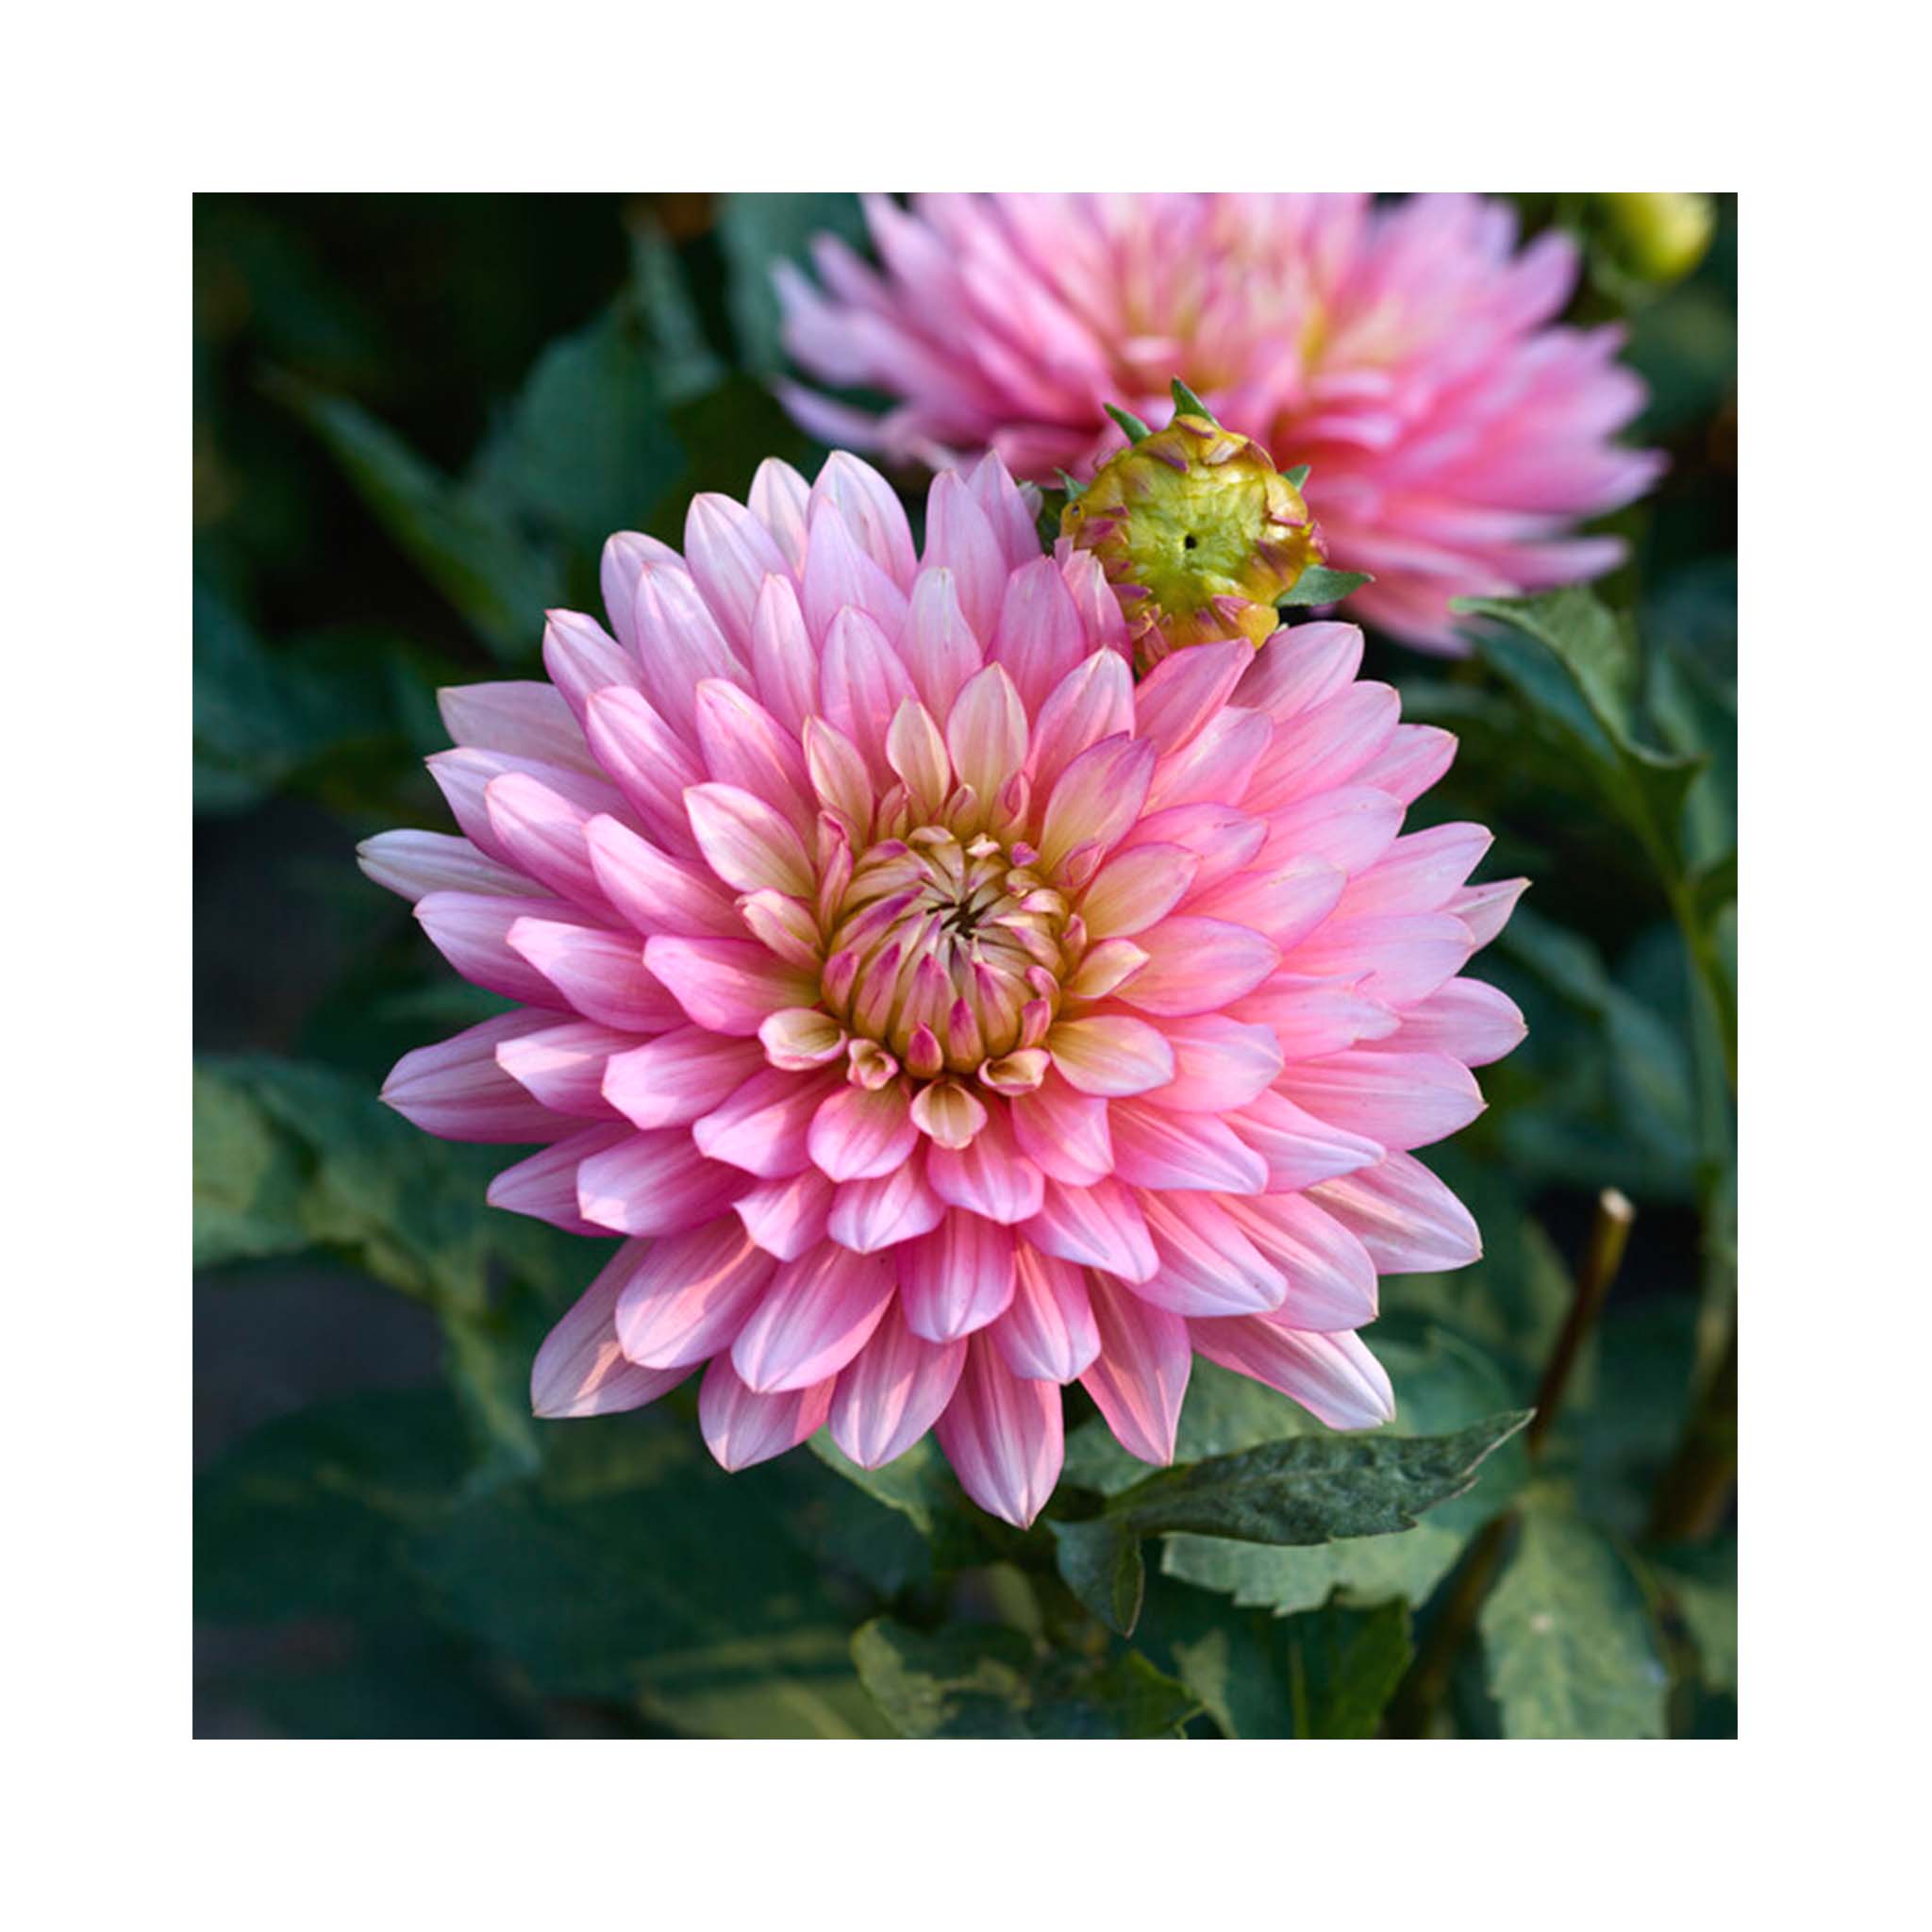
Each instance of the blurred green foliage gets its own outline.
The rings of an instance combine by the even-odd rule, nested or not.
[[[1736,1584],[1724,1409],[1734,1359],[1736,913],[1735,207],[1724,203],[1703,266],[1672,287],[1637,279],[1582,197],[1518,196],[1528,223],[1578,222],[1592,250],[1578,319],[1622,318],[1671,470],[1652,498],[1613,518],[1632,561],[1597,588],[1490,609],[1479,658],[1444,667],[1372,640],[1370,669],[1465,747],[1414,822],[1476,817],[1499,831],[1491,875],[1528,872],[1536,889],[1480,968],[1524,1006],[1529,1041],[1483,1078],[1490,1112],[1431,1161],[1478,1215],[1489,1251],[1459,1274],[1389,1279],[1376,1341],[1401,1396],[1394,1460],[1530,1403],[1568,1312],[1597,1191],[1619,1187],[1638,1208],[1628,1257],[1534,1472],[1516,1435],[1407,1530],[1355,1536],[1347,1509],[1397,1502],[1304,1486],[1294,1503],[1191,1476],[1214,1510],[1172,1523],[1076,1390],[1055,1522],[1021,1535],[971,1507],[931,1442],[869,1475],[827,1443],[726,1479],[697,1440],[691,1384],[638,1415],[540,1427],[525,1393],[535,1343],[600,1263],[603,1247],[483,1207],[500,1150],[451,1146],[410,1129],[375,1098],[393,1058],[501,1007],[450,976],[396,902],[354,871],[355,841],[383,826],[445,823],[420,760],[440,745],[439,684],[533,671],[546,606],[595,607],[598,545],[620,526],[677,540],[694,490],[742,491],[763,456],[819,460],[765,387],[781,364],[769,265],[823,227],[861,238],[851,195],[647,197],[203,197],[195,222],[195,577],[197,1488],[198,1728],[310,1736],[1343,1737],[1406,1728],[1479,1736],[1724,1734],[1736,1724]],[[1198,1363],[1182,1424],[1181,1462],[1260,1453],[1286,1476],[1336,1442],[1284,1398]],[[360,1282],[403,1298],[405,1329],[366,1322]],[[294,1309],[332,1310],[326,1365]],[[1139,1580],[1131,1619],[1110,1591]]]

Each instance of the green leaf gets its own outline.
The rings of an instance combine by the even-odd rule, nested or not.
[[[772,1465],[728,1476],[713,1464],[684,1420],[646,1415],[569,1424],[547,1432],[542,1473],[470,1493],[412,1541],[410,1556],[458,1628],[516,1660],[541,1689],[552,1694],[632,1700],[693,1735],[837,1737],[876,1734],[880,1727],[851,1670],[847,1624],[813,1557],[793,1539],[792,1477]]]
[[[1176,415],[1188,414],[1202,418],[1218,426],[1218,420],[1208,406],[1180,378],[1174,377],[1170,386]]]
[[[1246,1739],[1372,1737],[1412,1657],[1408,1608],[1396,1601],[1363,1611],[1333,1604],[1286,1619],[1236,1609],[1195,1589],[1164,1581],[1154,1589],[1137,1639],[1158,1663],[1173,1660],[1173,1669],[1227,1737]]]
[[[1265,1607],[1281,1614],[1317,1607],[1339,1590],[1351,1605],[1424,1601],[1457,1557],[1466,1541],[1517,1489],[1526,1470],[1520,1443],[1510,1441],[1484,1466],[1474,1491],[1434,1507],[1414,1529],[1307,1546],[1272,1547],[1210,1537],[1174,1536],[1166,1542],[1161,1568],[1170,1575],[1231,1595],[1238,1605]],[[1446,1434],[1508,1404],[1511,1392],[1490,1362],[1469,1345],[1432,1328],[1419,1344],[1394,1338],[1375,1341],[1398,1394],[1398,1414],[1384,1435],[1408,1437]],[[1204,1361],[1195,1362],[1178,1432],[1176,1457],[1187,1462],[1296,1435],[1336,1440],[1287,1396]],[[1110,1493],[1118,1493],[1144,1474],[1144,1467],[1120,1452],[1099,1421],[1074,1431],[1067,1447],[1066,1481]]]
[[[1138,1614],[1141,1594],[1140,1542],[1145,1536],[1179,1533],[1269,1545],[1310,1545],[1407,1530],[1428,1509],[1469,1490],[1484,1458],[1528,1422],[1528,1411],[1493,1415],[1448,1436],[1407,1438],[1391,1434],[1297,1436],[1156,1473],[1108,1499],[1098,1519],[1059,1526],[1063,1575],[1084,1604],[1110,1626],[1125,1633]]]
[[[271,1623],[322,1615],[392,1615],[411,1595],[404,1557],[408,1535],[457,1492],[470,1463],[462,1419],[452,1395],[441,1390],[364,1393],[273,1421],[245,1438],[197,1477],[193,1511],[196,1614],[216,1624]]]
[[[357,404],[285,375],[274,380],[275,391],[318,434],[374,515],[463,616],[492,653],[507,662],[533,658],[540,642],[543,611],[559,601],[563,579],[554,560],[532,549],[503,510],[439,472]]]
[[[1480,653],[1517,691],[1540,724],[1580,755],[1580,764],[1638,836],[1667,881],[1681,866],[1684,804],[1706,761],[1700,757],[1660,750],[1640,738],[1636,708],[1642,671],[1633,630],[1586,589],[1568,587],[1526,599],[1455,599],[1454,609],[1507,627],[1478,636]]]
[[[1063,469],[1057,468],[1055,474],[1059,479],[1064,497],[1069,501],[1076,501],[1085,493],[1088,486],[1078,481]]]
[[[1277,609],[1333,604],[1374,580],[1371,574],[1336,570],[1321,565],[1309,565],[1283,597],[1277,600]]]
[[[929,1635],[886,1618],[865,1624],[853,1638],[852,1652],[862,1684],[900,1734],[909,1738],[1125,1739],[1173,1737],[1199,1707],[1195,1696],[1136,1652],[1126,1652],[1098,1666],[1073,1653],[1052,1653],[1023,1631],[998,1625],[953,1625]]]
[[[1702,1681],[1710,1691],[1735,1696],[1738,1690],[1738,1609],[1737,1541],[1734,1535],[1712,1543],[1660,1550],[1650,1566],[1682,1619],[1697,1655]]]
[[[932,1549],[933,1560],[944,1569],[984,1561],[996,1553],[990,1520],[969,1502],[930,1434],[892,1461],[876,1470],[866,1470],[848,1459],[823,1428],[808,1440],[808,1447],[824,1465],[878,1504],[905,1518]]]
[[[1311,465],[1304,463],[1291,466],[1280,473],[1296,490],[1300,490],[1305,486],[1311,472]]]
[[[865,246],[867,228],[859,197],[851,193],[744,193],[724,194],[718,204],[716,229],[727,266],[726,299],[743,366],[758,375],[779,374],[786,362],[780,336],[781,312],[771,272],[776,259],[803,258],[813,236],[826,232],[856,247]]]
[[[1137,443],[1153,434],[1147,425],[1135,415],[1109,403],[1103,406],[1108,413],[1125,434],[1131,443]]]
[[[483,1196],[491,1174],[508,1163],[503,1149],[454,1145],[425,1134],[384,1107],[370,1087],[330,1069],[258,1056],[204,1058],[195,1067],[195,1260],[198,1267],[318,1247],[341,1253],[378,1279],[443,1310],[481,1314],[491,1307],[491,1276],[499,1271],[547,1291],[554,1301],[591,1277],[608,1249],[524,1218],[487,1211]]]
[[[1666,1678],[1640,1586],[1609,1541],[1552,1495],[1538,1494],[1524,1502],[1520,1542],[1482,1609],[1479,1622],[1491,1691],[1500,1707],[1506,1735],[1514,1738],[1659,1738],[1665,1734]]]

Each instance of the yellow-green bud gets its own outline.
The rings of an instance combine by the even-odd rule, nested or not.
[[[1715,228],[1715,208],[1710,196],[1697,193],[1607,193],[1600,195],[1618,258],[1629,273],[1651,283],[1672,283],[1690,274],[1705,257]]]
[[[1303,497],[1259,445],[1199,414],[1183,413],[1113,456],[1062,512],[1061,534],[1096,556],[1122,603],[1143,672],[1177,647],[1243,635],[1257,648],[1279,625],[1275,606],[1308,567],[1324,559],[1321,540]]]

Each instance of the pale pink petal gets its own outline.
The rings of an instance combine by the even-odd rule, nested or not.
[[[552,684],[575,717],[587,724],[590,701],[595,692],[610,688],[628,688],[641,694],[641,675],[635,655],[589,617],[563,610],[552,610],[548,616],[542,649],[544,667]]]
[[[1041,556],[1016,569],[1007,582],[990,656],[1008,669],[1030,713],[1037,710],[1058,683],[1087,656],[1091,647],[1076,605],[1055,558]]]
[[[608,1061],[639,1044],[636,1036],[589,1021],[554,1022],[554,1016],[535,1012],[522,1016],[532,1024],[501,1039],[494,1051],[502,1071],[550,1109],[587,1120],[611,1120],[620,1112],[604,1094],[604,1083]]]
[[[492,779],[485,789],[485,808],[498,847],[514,866],[551,891],[602,918],[614,910],[598,884],[584,835],[591,815],[539,780],[522,773],[508,773]]]
[[[946,741],[953,767],[961,783],[971,788],[983,811],[990,808],[1010,778],[1022,770],[1026,757],[1028,738],[1025,708],[1007,669],[991,663],[967,680],[954,701],[946,722]]]
[[[616,635],[634,660],[638,643],[635,609],[638,583],[646,565],[666,564],[682,567],[676,551],[659,540],[636,532],[618,532],[606,541],[600,563],[601,589],[607,611]]]
[[[895,639],[902,630],[908,611],[907,592],[864,552],[837,507],[821,501],[812,508],[807,558],[801,585],[801,602],[808,629],[813,637],[826,643],[841,611],[864,616],[887,640]]]
[[[1103,1270],[1130,1281],[1147,1281],[1158,1270],[1158,1258],[1135,1197],[1111,1178],[1085,1187],[1070,1187],[1057,1181],[1046,1182],[1041,1211],[1022,1227],[1023,1237],[1047,1255]]]
[[[462,976],[482,987],[525,1004],[565,1009],[571,1003],[551,980],[507,942],[508,933],[526,919],[566,911],[561,902],[551,899],[517,898],[491,893],[447,891],[431,892],[418,902],[414,915],[431,941]]]
[[[552,682],[513,681],[444,688],[436,693],[441,716],[454,744],[491,749],[597,774],[579,723],[560,691]]]
[[[1040,541],[1033,510],[997,453],[989,453],[974,467],[967,479],[969,489],[991,525],[1009,567],[1016,569],[1039,553]]]
[[[577,1169],[577,1204],[582,1217],[597,1226],[630,1235],[676,1233],[723,1216],[747,1184],[737,1168],[705,1158],[682,1127],[633,1133],[610,1146],[587,1156]]]
[[[1270,839],[1269,822],[1222,803],[1200,803],[1159,811],[1141,818],[1122,841],[1120,850],[1131,850],[1149,843],[1172,843],[1196,853],[1201,862],[1193,886],[1196,894],[1247,865]]]
[[[578,1013],[614,1028],[641,1034],[663,1031],[681,1023],[681,1012],[662,983],[644,962],[642,945],[635,934],[627,935],[547,918],[523,917],[510,925],[505,939],[508,948],[534,967]]]
[[[1012,1376],[988,1337],[978,1334],[969,1344],[968,1359],[954,1396],[937,1424],[937,1435],[948,1460],[968,1494],[986,1510],[1024,1529],[1030,1524],[1048,1500],[1058,1476],[1064,1452],[1059,1388],[1048,1382]]]
[[[767,1066],[757,1066],[713,1109],[691,1121],[692,1141],[708,1157],[764,1178],[779,1179],[798,1172],[809,1159],[809,1141],[814,1117],[828,1097],[848,1091],[841,1070],[807,1074]]]
[[[822,468],[809,494],[814,507],[821,499],[835,505],[859,548],[902,590],[910,590],[918,567],[908,522],[897,494],[875,469],[843,450],[835,450]]]
[[[1219,713],[1254,660],[1253,647],[1243,639],[1207,643],[1169,655],[1141,684],[1134,693],[1137,735],[1150,740],[1163,756],[1174,754],[1193,741]]]
[[[1437,1141],[1465,1126],[1483,1110],[1484,1101],[1467,1067],[1442,1054],[1392,1052],[1359,1047],[1323,1058],[1291,1063],[1283,1074],[1279,1090],[1295,1104],[1333,1126],[1372,1139],[1389,1149],[1407,1151]]]
[[[738,1218],[726,1216],[648,1243],[630,1241],[619,1253],[629,1259],[618,1281],[614,1307],[616,1336],[626,1357],[642,1365],[662,1368],[691,1365],[728,1348],[777,1268],[774,1258],[748,1240]]]
[[[1218,1010],[1250,991],[1277,968],[1281,954],[1273,942],[1251,928],[1216,919],[1176,914],[1140,933],[1135,942],[1149,954],[1148,962],[1121,988],[1118,997],[1144,1012],[1183,1017]]]
[[[715,1034],[698,1027],[683,1024],[640,1045],[621,1041],[600,1071],[602,1099],[641,1130],[692,1124],[738,1091],[763,1065],[762,1050],[754,1042]]]
[[[1403,1010],[1400,1030],[1389,1038],[1391,1048],[1442,1052],[1471,1067],[1488,1065],[1507,1056],[1526,1037],[1526,1024],[1517,1005],[1493,986],[1460,976],[1444,984],[1427,998]]]
[[[705,867],[666,852],[612,818],[601,816],[590,819],[584,833],[590,862],[605,901],[635,930],[644,935],[702,936],[742,940],[745,925],[735,906]]]
[[[1342,871],[1323,858],[1308,857],[1280,867],[1241,872],[1195,895],[1189,908],[1191,913],[1222,919],[1260,933],[1285,953],[1316,931],[1335,909],[1348,882]]]
[[[1353,782],[1381,790],[1406,807],[1439,780],[1453,761],[1457,742],[1453,734],[1433,725],[1402,724],[1395,729],[1379,754],[1354,772]]]
[[[1141,1192],[1139,1200],[1160,1263],[1158,1273],[1135,1291],[1150,1303],[1183,1316],[1209,1316],[1261,1312],[1279,1307],[1288,1292],[1288,1278],[1247,1236],[1234,1213],[1237,1196],[1221,1201],[1205,1194]]]
[[[893,1275],[878,1259],[827,1242],[796,1261],[782,1263],[759,1304],[732,1343],[732,1366],[749,1386],[762,1392],[806,1388],[838,1373],[858,1353],[878,1324],[893,1294]]]
[[[1079,911],[1092,938],[1125,937],[1144,930],[1169,914],[1188,891],[1202,866],[1199,855],[1180,845],[1146,844],[1117,852],[1104,864],[1079,901]]]
[[[1085,1019],[1058,1022],[1047,1035],[1045,1043],[1057,1069],[1071,1087],[1085,1094],[1108,1097],[1142,1093],[1164,1085],[1174,1075],[1174,1055],[1164,1035],[1147,1023],[1123,1014],[1097,1014]]]
[[[750,656],[753,613],[766,575],[789,574],[787,559],[767,529],[750,509],[717,492],[703,492],[691,499],[685,525],[685,562],[690,574],[728,640],[747,659]]]
[[[1394,1418],[1395,1400],[1386,1373],[1356,1335],[1299,1332],[1265,1315],[1190,1323],[1193,1348],[1213,1362],[1283,1391],[1332,1429],[1359,1429],[1377,1426]]]
[[[1432,913],[1408,916],[1334,917],[1283,954],[1283,968],[1291,974],[1348,980],[1361,996],[1400,1008],[1426,998],[1458,972],[1475,947],[1469,926],[1450,913]]]
[[[538,780],[552,792],[575,805],[584,816],[603,810],[627,817],[625,801],[614,786],[572,768],[504,752],[464,747],[433,755],[425,762],[463,831],[483,854],[520,870],[525,869],[500,837],[487,808],[487,791],[493,780],[515,773]]]
[[[1375,1319],[1379,1307],[1376,1266],[1364,1246],[1347,1227],[1306,1194],[1279,1193],[1246,1199],[1225,1198],[1221,1205],[1256,1248],[1287,1279],[1288,1289],[1279,1305],[1280,1321],[1294,1327],[1325,1332],[1357,1328]]]
[[[827,1222],[829,1239],[859,1253],[877,1253],[932,1232],[948,1215],[946,1204],[926,1185],[920,1161],[912,1158],[883,1176],[844,1181],[837,1186]]]
[[[530,883],[523,875],[480,853],[466,837],[426,831],[398,830],[375,835],[358,843],[356,854],[361,870],[376,884],[413,901],[434,891],[448,891],[518,895],[527,893]]]
[[[812,1161],[834,1182],[881,1177],[902,1165],[919,1143],[918,1129],[911,1120],[908,1096],[904,1081],[894,1081],[874,1091],[841,1083],[819,1104],[808,1130],[808,1148]]]
[[[1234,695],[1240,705],[1264,709],[1280,724],[1335,695],[1352,682],[1359,667],[1364,643],[1360,628],[1351,624],[1316,622],[1276,631],[1260,648]]]
[[[1266,1163],[1270,1191],[1296,1191],[1325,1179],[1356,1172],[1379,1160],[1386,1150],[1378,1141],[1319,1119],[1303,1109],[1277,1088],[1228,1115],[1228,1121],[1241,1138]]]
[[[565,1109],[553,1108],[506,1072],[499,1058],[501,1050],[548,1027],[555,1017],[539,1009],[489,1018],[446,1041],[411,1051],[397,1061],[381,1089],[384,1102],[424,1130],[450,1140],[489,1143],[552,1141],[577,1130],[580,1124]]]
[[[907,624],[898,646],[920,697],[936,717],[946,716],[961,686],[983,667],[983,647],[963,614],[952,573],[940,567],[922,570],[914,583]]]
[[[1037,1089],[1012,1097],[1008,1105],[1019,1149],[1049,1177],[1079,1188],[1102,1179],[1112,1172],[1113,1157],[1106,1100],[1076,1092],[1055,1074]]]
[[[748,507],[766,527],[785,558],[788,569],[795,573],[802,569],[806,554],[809,485],[792,465],[772,457],[759,463],[748,495]]]
[[[1444,909],[1461,920],[1471,932],[1476,950],[1488,944],[1500,933],[1529,881],[1520,878],[1464,888],[1451,896]]]
[[[1192,1357],[1188,1324],[1178,1316],[1146,1302],[1138,1292],[1099,1277],[1090,1283],[1093,1308],[1101,1338],[1101,1352],[1080,1379],[1122,1446],[1141,1460],[1163,1465],[1172,1461],[1181,1404],[1190,1376]]]
[[[581,1165],[630,1136],[627,1125],[600,1124],[576,1132],[494,1175],[485,1193],[489,1206],[544,1221],[574,1234],[606,1236],[613,1230],[582,1215],[576,1178]]]
[[[1015,1375],[1064,1384],[1076,1379],[1100,1352],[1101,1342],[1082,1270],[1066,1261],[1044,1254],[1023,1240],[1016,1247],[1013,1303],[989,1330],[1007,1366]]]
[[[1174,1062],[1174,1078],[1149,1096],[1159,1106],[1186,1110],[1223,1113],[1245,1106],[1270,1088],[1284,1064],[1280,1046],[1271,1028],[1219,1015],[1201,1015],[1163,1021],[1162,1030]]]
[[[993,637],[1008,575],[1008,565],[993,528],[965,482],[951,471],[936,476],[928,497],[924,564],[929,568],[937,566],[950,571],[960,608],[975,636],[985,644]]]
[[[1269,747],[1275,728],[1264,713],[1228,707],[1180,750],[1158,760],[1146,800],[1148,810],[1169,809],[1195,803],[1246,800],[1254,774]]]
[[[708,1447],[721,1467],[733,1474],[785,1453],[824,1426],[830,1409],[835,1383],[828,1377],[813,1386],[767,1393],[750,1390],[735,1372],[729,1357],[720,1355],[711,1361],[700,1389],[699,1422]]]
[[[834,1192],[833,1184],[808,1163],[793,1174],[762,1181],[739,1197],[733,1208],[756,1245],[781,1260],[793,1260],[819,1245],[827,1236],[828,1214]]]
[[[815,976],[776,959],[764,946],[751,941],[656,936],[647,941],[643,954],[648,966],[695,1024],[726,1034],[752,1039],[767,1014],[816,1002],[818,991]]]
[[[1328,1055],[1364,1041],[1374,1041],[1395,1035],[1402,1019],[1394,1008],[1367,998],[1340,981],[1311,979],[1277,973],[1257,991],[1231,1006],[1230,1014],[1239,1021],[1259,1023],[1271,1028],[1284,1062]]]
[[[1386,792],[1358,785],[1335,788],[1271,816],[1259,858],[1270,870],[1311,859],[1323,860],[1353,877],[1373,864],[1393,842],[1403,819],[1403,807]]]
[[[1461,1268],[1480,1258],[1483,1244],[1474,1220],[1455,1194],[1422,1163],[1407,1154],[1391,1153],[1381,1163],[1310,1189],[1310,1198],[1357,1238],[1377,1269],[1387,1273],[1425,1273]]]
[[[541,1419],[578,1418],[631,1410],[650,1403],[686,1379],[695,1365],[650,1370],[628,1360],[618,1342],[613,1319],[618,1292],[638,1260],[638,1243],[625,1243],[573,1307],[551,1330],[537,1353],[531,1370],[530,1393],[533,1413]]]
[[[1387,745],[1397,727],[1400,705],[1394,690],[1377,683],[1356,683],[1274,727],[1272,742],[1254,777],[1246,802],[1251,808],[1275,811],[1351,780],[1364,785],[1372,782],[1361,771]]]
[[[1374,865],[1352,880],[1339,908],[1341,916],[1432,913],[1443,908],[1491,846],[1493,835],[1479,824],[1447,824],[1400,837]]]
[[[935,1342],[950,1341],[989,1324],[1008,1307],[1015,1292],[1015,1241],[1010,1229],[969,1212],[953,1211],[929,1234],[909,1242],[893,1256],[902,1307],[910,1331]]]
[[[723,677],[750,687],[750,671],[718,625],[691,577],[683,570],[667,566],[646,567],[640,576],[636,604],[639,658],[643,692],[663,720],[689,741],[695,729],[695,686],[706,677]]]
[[[1111,849],[1137,819],[1146,796],[1155,759],[1154,747],[1132,738],[1115,737],[1096,742],[1073,760],[1056,781],[1046,806],[1039,842],[1041,869],[1051,875],[1076,847],[1090,847],[1102,854]]]
[[[755,794],[781,811],[800,836],[809,840],[815,830],[816,809],[795,724],[783,724],[759,699],[725,679],[706,679],[696,690],[696,725],[699,743],[709,777]]]
[[[876,621],[860,609],[841,610],[832,620],[820,664],[824,717],[858,749],[877,785],[889,786],[892,776],[885,747],[892,717],[905,700],[915,695],[909,674]]]
[[[1092,652],[1068,672],[1040,708],[1033,731],[1029,763],[1037,797],[1046,795],[1071,760],[1103,740],[1133,731],[1135,717],[1135,695],[1128,660],[1117,651],[1108,649]]]
[[[712,782],[692,786],[683,794],[693,835],[714,874],[743,893],[770,890],[795,896],[808,897],[815,889],[815,875],[803,843],[789,819],[763,799],[736,786]]]
[[[957,1149],[933,1144],[926,1155],[926,1178],[936,1193],[952,1205],[1008,1225],[1027,1220],[1041,1210],[1043,1178],[1040,1168],[1019,1152],[1003,1113],[991,1111],[985,1125],[967,1147]]]
[[[609,774],[654,842],[680,858],[696,856],[683,804],[684,789],[704,779],[703,771],[688,746],[638,691],[613,686],[591,694],[586,708],[587,732],[601,767]]]
[[[965,1364],[970,1344],[964,1340],[937,1344],[908,1330],[897,1307],[890,1309],[865,1347],[839,1374],[829,1422],[833,1439],[844,1454],[862,1468],[874,1469],[894,1460],[931,1428],[953,1396]]]

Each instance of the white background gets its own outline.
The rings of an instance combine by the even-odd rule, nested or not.
[[[1924,1802],[1928,949],[1927,461],[1924,61],[1900,8],[1657,6],[743,6],[669,17],[644,8],[189,5],[19,11],[8,28],[4,330],[7,628],[0,795],[10,893],[6,938],[7,1622],[14,1924],[470,1928],[585,1918],[663,1925],[1097,1927],[1700,1926],[1897,1923]],[[1745,872],[1743,1741],[1734,1744],[1352,1745],[193,1744],[189,1734],[190,235],[193,191],[860,188],[1678,188],[1741,191]]]

